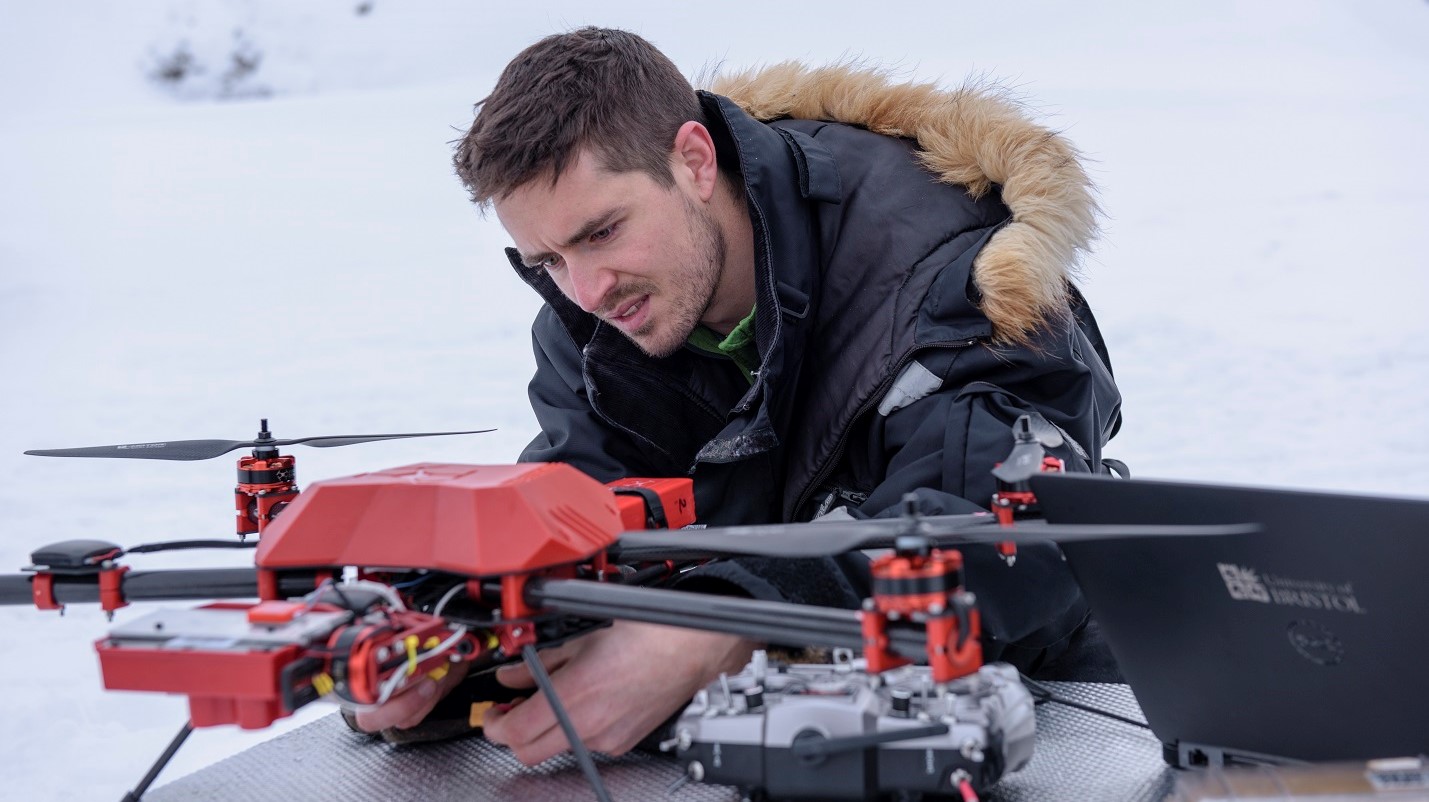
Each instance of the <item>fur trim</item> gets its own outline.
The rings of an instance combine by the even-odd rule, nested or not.
[[[885,72],[845,66],[810,68],[796,61],[716,78],[710,90],[730,98],[758,120],[789,118],[827,120],[857,125],[884,135],[912,138],[919,142],[924,166],[945,182],[964,186],[976,198],[997,183],[1014,219],[993,237],[975,260],[973,278],[982,295],[981,308],[993,325],[996,342],[1026,343],[1036,329],[1069,316],[1067,283],[1080,255],[1096,236],[1098,208],[1090,180],[1078,160],[1079,153],[1059,135],[1032,122],[1005,93],[971,84],[949,92],[931,84],[894,84]]]

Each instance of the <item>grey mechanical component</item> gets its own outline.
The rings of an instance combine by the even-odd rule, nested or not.
[[[678,719],[671,745],[692,779],[761,790],[776,799],[865,799],[886,795],[957,794],[957,780],[966,776],[979,792],[1031,761],[1036,724],[1033,698],[1012,666],[997,663],[941,686],[934,684],[928,666],[907,666],[873,676],[865,673],[861,659],[832,665],[767,663],[757,651],[757,659],[737,675],[722,678],[699,693]]]

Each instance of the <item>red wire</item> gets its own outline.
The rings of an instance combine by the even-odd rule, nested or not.
[[[971,783],[968,779],[962,779],[959,783],[959,789],[964,802],[978,802],[978,797]]]

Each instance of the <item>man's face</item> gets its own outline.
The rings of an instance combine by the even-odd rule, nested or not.
[[[620,330],[648,355],[666,357],[681,347],[710,306],[724,270],[727,248],[721,229],[687,186],[663,187],[644,172],[608,173],[589,152],[584,152],[553,187],[544,177],[527,183],[494,204],[497,215],[529,268],[547,270],[561,291],[576,304]]]

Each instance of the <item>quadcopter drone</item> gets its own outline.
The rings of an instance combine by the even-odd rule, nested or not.
[[[676,722],[674,737],[662,745],[683,764],[688,780],[733,785],[775,797],[850,798],[931,793],[972,798],[1031,759],[1035,723],[1032,697],[1010,665],[982,663],[978,602],[965,588],[960,544],[994,543],[1012,571],[1018,543],[1176,535],[1223,535],[1254,531],[1254,526],[1060,526],[1040,522],[1028,479],[1037,473],[1061,471],[1025,416],[1014,426],[1015,449],[994,471],[999,487],[986,514],[920,516],[909,502],[900,518],[684,529],[696,521],[691,479],[627,478],[604,484],[558,462],[489,466],[424,463],[323,481],[298,492],[295,458],[278,451],[291,444],[327,447],[386,439],[477,433],[453,432],[275,439],[264,419],[255,440],[193,440],[26,452],[35,455],[197,460],[251,447],[238,461],[235,503],[237,541],[181,541],[128,548],[98,540],[70,540],[36,550],[24,575],[0,576],[0,604],[29,604],[48,610],[94,601],[108,614],[138,600],[225,599],[189,609],[162,609],[116,626],[95,644],[106,688],[182,694],[189,699],[190,721],[130,797],[139,798],[192,728],[231,724],[258,730],[321,698],[352,707],[381,705],[426,675],[438,679],[460,662],[473,674],[524,660],[550,703],[597,798],[608,798],[593,762],[556,697],[536,652],[620,619],[725,632],[764,642],[834,649],[833,665],[787,665],[758,652],[750,667],[703,690]],[[683,571],[706,561],[735,556],[812,557],[865,549],[889,549],[872,562],[873,593],[857,611],[668,590]],[[125,554],[211,546],[256,548],[254,569],[137,571],[119,562]]]

